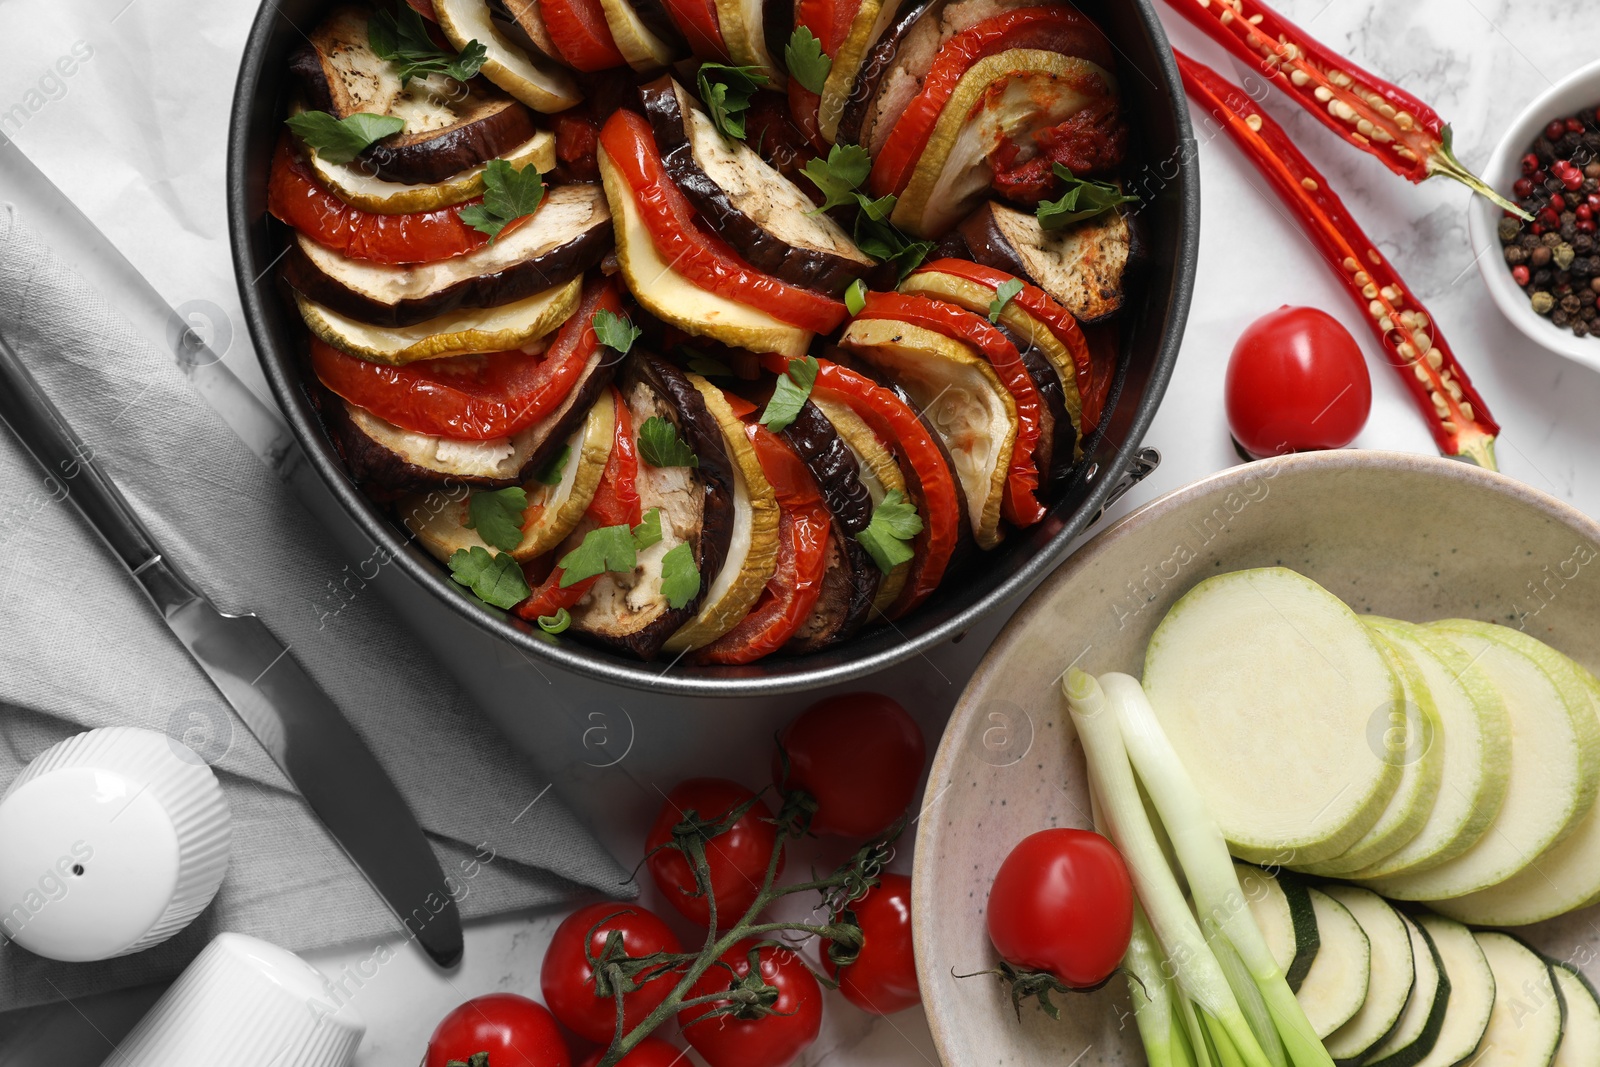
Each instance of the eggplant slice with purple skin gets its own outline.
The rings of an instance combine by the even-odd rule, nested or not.
[[[1077,464],[1076,445],[1080,435],[1067,408],[1061,379],[1046,356],[1026,338],[1003,321],[995,325],[1015,346],[1024,369],[1041,397],[1039,461],[1041,480],[1039,496],[1047,506],[1052,495],[1067,479]]]
[[[599,184],[585,183],[550,188],[532,219],[472,253],[432,263],[394,266],[346,257],[300,235],[285,260],[285,276],[291,286],[313,300],[344,315],[376,326],[399,327],[416,324],[460,309],[495,307],[520,300],[572,279],[600,263],[613,244],[613,233],[606,199]]]
[[[954,253],[1026,279],[1056,299],[1082,323],[1095,323],[1113,316],[1123,305],[1125,275],[1143,256],[1134,218],[1114,210],[1057,231],[1044,230],[1034,215],[991,200],[968,216],[957,228],[962,246]]]
[[[341,7],[325,18],[289,60],[290,72],[301,84],[308,106],[342,119],[356,113],[389,115],[405,119],[406,129],[369,147],[360,155],[379,179],[408,184],[435,184],[501,155],[531,139],[537,131],[532,114],[525,106],[481,79],[473,78],[464,87],[440,73],[414,78],[403,88],[391,64],[372,51],[367,39],[368,13],[355,7]]]
[[[685,624],[697,617],[702,599],[728,554],[734,522],[734,475],[717,420],[708,409],[700,393],[681,371],[656,355],[636,348],[624,363],[619,387],[636,435],[649,417],[668,420],[698,460],[696,466],[655,468],[641,458],[638,469],[638,489],[643,513],[660,507],[663,540],[638,552],[638,567],[626,574],[604,572],[571,612],[571,632],[603,646],[647,660],[654,659],[668,639]],[[676,609],[660,590],[662,559],[669,550],[687,541],[700,575],[700,592]],[[581,544],[587,526],[582,524],[558,551],[569,551]]]
[[[640,95],[667,173],[706,222],[754,267],[790,283],[838,296],[856,279],[871,274],[877,266],[830,216],[819,212],[805,194],[743,142],[724,138],[696,99],[670,75],[641,86]]]

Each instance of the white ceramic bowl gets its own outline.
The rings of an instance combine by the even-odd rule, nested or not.
[[[1469,212],[1469,230],[1478,268],[1497,307],[1522,332],[1534,342],[1592,368],[1600,371],[1600,336],[1579,337],[1532,311],[1529,299],[1513,279],[1503,258],[1497,230],[1504,211],[1483,197],[1474,197]],[[1600,107],[1600,60],[1562,79],[1521,111],[1493,152],[1481,176],[1494,189],[1509,197],[1514,182],[1521,176],[1520,162],[1545,126],[1554,119],[1568,117],[1584,109]]]
[[[1057,996],[1059,1022],[1026,1005],[1019,1020],[995,978],[954,976],[992,968],[998,960],[985,934],[988,892],[999,865],[1018,840],[1044,827],[1090,825],[1082,755],[1059,693],[1059,678],[1071,662],[1093,673],[1140,672],[1147,640],[1169,607],[1200,579],[1232,569],[1276,565],[1296,568],[1326,586],[1357,610],[1417,621],[1464,616],[1524,628],[1595,671],[1600,663],[1600,524],[1558,500],[1497,473],[1435,457],[1369,451],[1304,453],[1235,467],[1182,488],[1136,511],[1080,549],[1028,599],[983,660],[954,712],[936,754],[918,827],[913,880],[914,944],[926,1015],[945,1067],[1107,1067],[1145,1063],[1121,978],[1092,994]],[[1600,907],[1517,931],[1551,956],[1581,961],[1592,978],[1600,971]]]

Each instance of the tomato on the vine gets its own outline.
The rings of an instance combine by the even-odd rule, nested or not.
[[[862,931],[863,943],[853,959],[841,966],[832,959],[833,943],[825,941],[821,949],[830,975],[839,982],[840,991],[850,1002],[868,1013],[885,1015],[914,1006],[921,1001],[913,951],[911,917],[911,879],[901,874],[887,873],[863,896],[845,907]]]
[[[659,917],[636,904],[600,903],[577,909],[562,922],[553,935],[541,966],[540,981],[545,1004],[560,1022],[585,1039],[607,1045],[614,1037],[617,1016],[613,995],[597,995],[595,974],[584,948],[597,959],[602,959],[610,933],[620,933],[624,955],[636,959],[659,953],[677,953],[682,950],[679,940]],[[652,971],[629,976],[641,986],[624,997],[624,1025],[628,1030],[640,1022],[666,998],[678,980],[675,975]]]
[[[709,1012],[728,1006],[732,1001],[716,1000],[684,1010],[678,1016],[686,1041],[713,1067],[785,1067],[814,1042],[821,1028],[822,992],[816,978],[793,950],[769,945],[756,949],[756,942],[746,940],[735,945],[695,983],[688,995],[690,999],[738,989],[762,990],[761,1000],[770,1013],[749,1017],[745,1010],[707,1019]],[[758,951],[758,971],[752,976],[750,953]]]
[[[772,811],[750,789],[725,779],[703,778],[682,781],[669,794],[646,840],[647,864],[654,881],[670,904],[684,916],[703,925],[709,922],[710,899],[699,893],[691,860],[672,846],[674,828],[692,816],[709,828],[743,805],[750,804],[749,809],[726,830],[714,836],[701,835],[711,891],[715,900],[719,926],[726,927],[738,920],[755,900],[761,888],[777,841]]]
[[[1285,306],[1253,322],[1239,339],[1230,358],[1225,382],[1225,400],[1229,424],[1236,442],[1250,455],[1260,457],[1347,446],[1358,435],[1369,416],[1372,398],[1370,376],[1360,348],[1348,330],[1332,316],[1315,308]]]
[[[1084,829],[1056,828],[1037,832],[1022,840],[1002,863],[992,885],[987,910],[988,936],[1001,957],[1019,971],[1047,972],[1068,988],[1092,988],[1107,979],[1120,964],[1131,938],[1134,900],[1132,883],[1122,856],[1106,837]]]
[[[688,1067],[690,1062],[686,1051],[658,1038],[647,1037],[617,1062],[616,1067]],[[603,1048],[594,1052],[582,1063],[580,1067],[598,1067],[607,1050]]]
[[[513,993],[494,993],[466,1001],[448,1014],[438,1025],[430,1039],[422,1067],[444,1067],[452,1061],[466,1062],[474,1054],[487,1051],[492,1067],[570,1067],[570,1056],[551,1013],[535,1001]]]
[[[808,828],[815,834],[868,839],[890,828],[911,803],[924,766],[925,742],[916,723],[899,703],[883,693],[858,692],[835,695],[814,704],[787,725],[778,738],[781,751],[774,759],[774,780],[782,791],[802,790],[817,803]]]

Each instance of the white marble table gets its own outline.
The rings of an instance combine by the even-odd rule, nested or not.
[[[246,0],[200,6],[156,0],[15,0],[0,6],[0,129],[16,141],[0,150],[0,182],[9,179],[19,149],[84,210],[171,306],[215,308],[213,328],[232,332],[226,362],[264,395],[240,316],[228,257],[222,206],[223,141],[234,70],[254,6]],[[1505,472],[1600,515],[1600,378],[1524,341],[1493,311],[1474,269],[1465,223],[1466,190],[1440,181],[1409,188],[1373,161],[1343,148],[1307,117],[1269,103],[1426,302],[1505,427],[1499,453]],[[464,678],[496,721],[556,773],[557,788],[617,855],[632,863],[664,789],[689,774],[720,774],[761,784],[772,729],[804,701],[705,705],[604,689],[542,674],[393,581],[382,591],[475,666]],[[1324,307],[1354,330],[1373,362],[1374,413],[1357,445],[1429,452],[1432,443],[1394,374],[1380,365],[1357,313],[1234,148],[1202,128],[1203,238],[1193,314],[1175,377],[1148,441],[1164,453],[1162,467],[1114,510],[1113,515],[1236,461],[1222,415],[1222,370],[1236,335],[1255,317],[1284,303]],[[1589,5],[1551,0],[1280,0],[1280,9],[1331,45],[1423,96],[1455,123],[1457,150],[1468,165],[1478,164],[1512,115],[1550,82],[1594,58]],[[559,915],[513,916],[469,928],[467,958],[459,973],[443,978],[413,954],[374,968],[368,944],[318,952],[312,960],[348,988],[371,1027],[357,1062],[364,1067],[414,1063],[435,1020],[465,997],[503,988],[535,995],[542,948]],[[823,1036],[802,1063],[920,1067],[938,1062],[919,1011],[872,1021],[834,998]],[[915,708],[932,744],[970,669],[999,626],[999,619],[955,645],[874,682]],[[85,1049],[71,1062],[98,1063],[84,1017],[62,1010],[50,1049]],[[1209,43],[1172,16],[1173,41],[1194,55],[1234,70]],[[49,68],[81,40],[93,53],[69,78],[48,81]],[[26,202],[1,184],[0,199]]]

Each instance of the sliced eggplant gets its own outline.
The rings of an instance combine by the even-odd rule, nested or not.
[[[583,279],[574,279],[503,306],[454,312],[403,327],[376,327],[353,319],[296,292],[295,299],[307,327],[319,338],[347,353],[373,362],[400,365],[421,360],[522,348],[555,330],[578,308]]]
[[[890,492],[898,491],[904,497],[909,497],[905,475],[892,451],[860,417],[846,405],[822,398],[813,398],[812,402],[825,416],[857,464],[858,479],[868,493],[871,508],[875,508]],[[919,560],[915,558],[897,566],[881,578],[872,599],[872,613],[884,617],[898,599]],[[852,543],[864,525],[850,534]],[[852,506],[851,515],[860,514]],[[869,565],[876,569],[876,563],[869,560]],[[867,522],[871,517],[870,508],[867,513]]]
[[[607,349],[597,348],[579,379],[560,406],[543,419],[513,435],[487,441],[465,441],[407,431],[322,389],[318,405],[354,479],[362,483],[386,491],[407,490],[458,483],[498,488],[520,483],[552,456],[579,427],[613,376],[615,364],[606,358]]]
[[[1026,335],[1003,321],[996,324],[1017,350],[1019,359],[1040,397],[1040,434],[1036,457],[1041,476],[1041,493],[1048,494],[1063,482],[1074,468],[1078,456],[1076,427],[1067,409],[1061,380],[1051,363]]]
[[[597,183],[560,186],[550,189],[533,217],[492,243],[465,255],[431,263],[394,266],[346,257],[301,235],[285,259],[284,277],[297,292],[340,314],[373,326],[406,327],[465,309],[496,307],[519,301],[575,279],[602,260],[612,246],[612,229],[605,197]]]
[[[635,429],[653,416],[668,420],[696,457],[699,465],[659,468],[640,462],[637,483],[642,510],[660,509],[663,540],[638,552],[638,565],[631,573],[604,573],[571,611],[573,631],[601,644],[648,660],[655,658],[668,638],[696,617],[710,581],[705,576],[718,574],[728,553],[734,529],[735,476],[720,427],[698,389],[679,370],[653,354],[637,349],[625,360],[621,391]],[[701,592],[681,607],[674,608],[660,589],[664,556],[683,542],[690,544],[701,579]],[[585,528],[582,524],[562,548],[576,547]]]
[[[520,562],[530,560],[554,549],[575,529],[595,495],[614,443],[615,407],[611,392],[605,389],[587,413],[581,426],[565,440],[566,455],[554,485],[532,479],[522,485],[529,503],[524,518],[522,542],[510,554]],[[489,549],[476,530],[467,526],[469,493],[438,489],[412,495],[400,504],[401,518],[427,551],[444,562],[458,550],[479,547]]]
[[[372,51],[367,38],[368,12],[354,7],[340,7],[324,19],[290,59],[290,72],[299,80],[309,106],[341,118],[360,112],[403,118],[406,128],[366,149],[361,157],[367,169],[385,181],[410,184],[438,183],[503,154],[530,140],[537,132],[531,114],[515,100],[476,79],[463,86],[439,73],[413,79],[403,88],[393,65]]]
[[[889,319],[856,319],[846,328],[839,345],[877,369],[905,390],[948,451],[965,497],[975,540],[980,548],[991,549],[1001,541],[1001,508],[1012,450],[1017,435],[1018,419],[1015,403],[987,360],[962,343],[918,326]]]
[[[747,143],[723,137],[695,98],[675,78],[667,76],[641,87],[640,95],[667,173],[705,221],[754,267],[789,282],[839,296],[853,280],[869,274],[876,266],[829,215],[818,212],[804,192],[763,160]]]
[[[480,74],[527,106],[546,114],[560,112],[581,103],[584,96],[567,71],[550,61],[534,57],[507,37],[496,25],[486,0],[433,0],[440,29],[456,48],[464,48],[468,42],[476,39],[487,51]]]
[[[656,250],[629,186],[602,147],[597,156],[615,230],[617,261],[628,287],[637,301],[656,317],[687,332],[758,353],[777,353],[794,359],[804,355],[811,341],[811,332],[783,322],[757,308],[736,302],[697,286],[682,277]]]
[[[382,214],[398,214],[428,211],[464,202],[484,193],[483,173],[486,163],[481,163],[439,182],[428,184],[409,184],[387,181],[372,175],[360,163],[330,164],[314,151],[309,151],[310,163],[319,181],[346,202],[365,211]],[[518,169],[531,164],[544,174],[556,166],[553,133],[539,130],[531,138],[500,156]]]
[[[718,425],[730,460],[733,484],[733,523],[726,556],[713,578],[702,570],[703,595],[698,614],[670,637],[663,647],[669,653],[689,652],[718,640],[750,612],[775,571],[779,545],[779,506],[742,421],[737,417],[722,391],[698,374],[687,374],[687,379],[700,394],[709,413]]]
[[[890,218],[906,232],[937,239],[954,226],[988,195],[994,174],[988,159],[1004,144],[1024,147],[1014,162],[1025,162],[1037,149],[1034,135],[1064,122],[1083,109],[1101,105],[1117,93],[1115,78],[1104,68],[1088,60],[1035,49],[1012,49],[978,60],[963,75],[941,112]]]
[[[1115,314],[1123,306],[1123,275],[1140,254],[1133,219],[1114,210],[1058,231],[1045,231],[1033,213],[1021,211],[991,200],[961,222],[958,229],[970,259],[1025,278],[1052,296],[1082,322],[1096,322]]]

